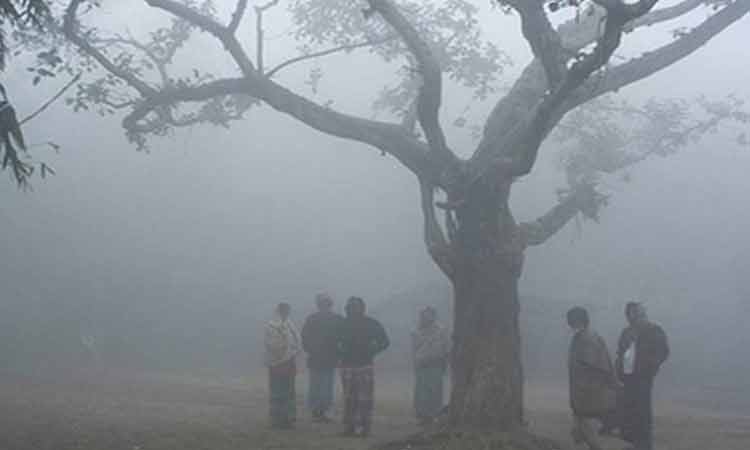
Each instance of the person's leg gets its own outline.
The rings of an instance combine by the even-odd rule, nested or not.
[[[438,417],[444,406],[444,401],[443,397],[444,393],[444,372],[442,368],[435,368],[431,374],[430,391],[431,406],[430,409],[430,418],[433,420]]]
[[[622,431],[623,401],[623,390],[621,387],[616,389],[616,404],[614,409],[605,415],[602,419],[602,425],[599,432],[602,435],[616,436],[617,431]]]
[[[635,445],[638,437],[638,420],[640,415],[638,397],[638,384],[635,378],[631,375],[625,377],[624,383],[622,400],[621,423],[621,432],[623,440]]]
[[[415,377],[413,397],[413,405],[416,417],[420,423],[425,421],[426,417],[425,406],[425,383],[424,368],[415,368]]]
[[[652,402],[653,381],[654,381],[652,377],[648,377],[643,380],[642,385],[643,418],[643,442],[642,444],[643,450],[653,450],[653,400]]]
[[[293,373],[287,377],[287,420],[290,425],[293,425],[296,421],[297,415],[296,392],[296,374]]]
[[[274,374],[269,371],[269,413],[270,425],[276,428],[284,426],[286,414],[286,396],[284,382],[281,376]]]
[[[320,402],[320,409],[321,419],[325,422],[330,422],[328,415],[333,405],[334,399],[334,390],[335,368],[327,368],[320,371],[320,384],[319,388]]]
[[[373,368],[367,368],[362,371],[359,381],[360,383],[360,390],[359,403],[358,407],[360,414],[361,436],[366,437],[370,435],[372,426],[372,418],[374,407],[374,397],[375,393],[374,388],[375,387],[374,372]]]
[[[581,441],[586,444],[589,450],[602,450],[602,446],[598,441],[597,434],[594,427],[594,419],[584,418],[575,416],[574,420],[575,426],[574,439],[577,438]]]
[[[632,420],[632,443],[637,450],[652,450],[653,445],[652,440],[652,410],[651,391],[653,380],[648,377],[637,377],[634,382],[634,408]]]
[[[356,395],[356,388],[353,377],[353,370],[348,368],[340,369],[340,374],[342,382],[342,387],[344,406],[343,416],[344,432],[345,435],[353,435],[355,431]]]
[[[307,405],[313,419],[316,420],[320,417],[320,372],[318,369],[308,368],[308,386]]]

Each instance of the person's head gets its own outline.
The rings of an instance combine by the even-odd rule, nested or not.
[[[325,293],[321,293],[317,295],[315,300],[318,310],[323,312],[327,312],[331,310],[333,306],[333,300],[329,294]]]
[[[291,309],[292,309],[290,304],[285,302],[283,302],[278,304],[276,311],[279,316],[282,320],[284,320],[288,319],[291,314]]]
[[[587,328],[589,325],[589,316],[587,310],[581,307],[575,307],[570,309],[567,313],[567,322],[570,327],[575,330],[581,330]]]
[[[419,317],[419,323],[420,327],[428,327],[432,325],[436,322],[438,317],[436,309],[432,306],[428,306],[421,311]]]
[[[631,301],[626,304],[625,311],[625,315],[627,320],[630,325],[637,325],[646,321],[647,317],[645,308],[643,304],[639,302]]]
[[[366,310],[366,306],[364,300],[359,297],[353,296],[348,299],[345,309],[346,316],[351,318],[364,316]]]

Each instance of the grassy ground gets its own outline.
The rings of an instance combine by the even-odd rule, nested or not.
[[[413,433],[416,429],[409,408],[409,376],[379,385],[376,424],[373,438],[366,440],[340,438],[338,425],[313,425],[303,416],[296,431],[272,432],[266,428],[266,402],[263,376],[242,380],[190,379],[184,377],[127,376],[103,373],[93,376],[42,381],[38,379],[0,378],[0,450],[260,450],[271,449],[356,450]],[[658,450],[747,450],[750,446],[750,417],[723,415],[667,403],[658,405]],[[532,385],[528,389],[529,418],[533,431],[563,441],[568,441],[569,423],[564,390]],[[622,443],[612,440],[606,442],[608,449],[622,449]]]

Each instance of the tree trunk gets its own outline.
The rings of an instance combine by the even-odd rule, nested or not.
[[[458,258],[452,279],[454,288],[454,324],[453,387],[451,398],[451,421],[454,426],[499,430],[506,430],[521,425],[523,409],[523,378],[519,322],[519,306],[517,286],[523,259],[523,248],[519,244],[518,229],[509,212],[507,203],[508,189],[476,192],[457,213],[459,226],[453,244]]]

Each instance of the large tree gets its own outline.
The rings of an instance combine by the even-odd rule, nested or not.
[[[687,124],[686,104],[674,101],[656,102],[637,108],[602,97],[658,72],[688,56],[750,12],[750,0],[632,0],[551,1],[547,0],[499,0],[497,12],[515,15],[534,58],[502,97],[499,93],[497,76],[504,65],[504,54],[479,32],[478,8],[469,0],[274,0],[249,8],[248,0],[238,0],[231,11],[218,10],[211,1],[145,0],[145,4],[170,16],[170,24],[140,37],[97,28],[91,1],[69,0],[59,7],[60,19],[49,24],[78,49],[86,66],[103,68],[104,75],[86,79],[70,103],[76,108],[95,108],[106,114],[123,114],[122,124],[129,139],[142,147],[148,135],[163,135],[176,128],[205,123],[225,125],[241,120],[248,109],[265,105],[323,133],[369,145],[397,160],[418,179],[426,249],[454,287],[454,325],[453,386],[449,412],[452,425],[506,430],[522,422],[523,382],[520,346],[518,281],[527,247],[542,244],[580,213],[592,218],[606,198],[595,190],[595,172],[607,172],[628,166],[647,155],[667,151],[685,141],[694,132],[710,128],[725,117],[747,120],[747,116],[732,109],[740,104],[730,100],[730,108],[716,108],[704,100],[706,118]],[[399,84],[382,90],[377,106],[387,105],[394,120],[380,121],[338,112],[331,103],[319,103],[282,85],[278,73],[292,66],[336,54],[349,54],[366,50],[388,62],[405,61]],[[565,157],[570,187],[547,213],[532,222],[517,223],[508,202],[515,182],[533,170],[541,146],[554,130],[570,143],[570,133],[557,125],[567,117],[577,145]],[[481,131],[474,152],[456,151],[448,141],[440,117],[445,74],[451,81],[469,87],[477,99],[498,98]],[[679,19],[703,8],[709,13],[695,27],[678,31],[671,40],[640,55],[615,64],[612,57],[627,32],[637,35],[642,28]],[[287,5],[300,53],[269,66],[264,36],[264,14],[279,6]],[[196,30],[209,34],[232,60],[236,73],[228,77],[204,67],[180,75],[191,62],[191,33]],[[631,117],[650,130],[633,148],[610,121],[591,121],[583,105]],[[563,6],[572,6],[578,13],[566,22],[553,16]],[[251,55],[244,38],[252,27],[255,47]],[[242,21],[252,11],[256,19],[250,27]],[[321,72],[312,70],[310,83],[314,86]]]

